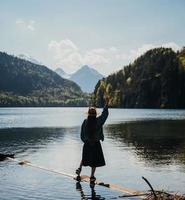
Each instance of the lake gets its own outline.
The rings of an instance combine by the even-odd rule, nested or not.
[[[162,189],[172,192],[185,193],[185,110],[123,109],[110,109],[110,115],[104,127],[104,131],[105,139],[102,145],[107,166],[97,169],[96,176],[99,179],[109,183],[119,184],[132,189],[141,190],[149,190],[147,184],[142,180],[142,176],[146,177],[157,191]],[[87,115],[87,108],[0,108],[0,153],[15,153],[17,159],[24,160],[28,160],[35,164],[68,173],[73,174],[78,166],[81,158],[81,153],[83,144],[80,139],[80,127],[83,120]],[[77,190],[75,181],[66,177],[26,166],[21,166],[11,161],[6,160],[0,163],[0,200],[20,199],[29,200],[33,199],[46,200],[69,199],[90,199],[93,193],[97,199],[114,199],[123,194],[100,186],[96,186],[93,192],[87,183],[81,183],[82,191]],[[82,174],[89,174],[91,169],[87,167],[83,169]],[[101,114],[101,108],[97,111]]]

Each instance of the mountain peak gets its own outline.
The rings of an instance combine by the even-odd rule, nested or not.
[[[89,93],[93,92],[95,86],[98,81],[103,78],[103,75],[98,72],[98,71],[91,67],[87,65],[83,65],[81,68],[71,75],[70,80],[71,80],[75,82],[79,85],[80,85],[81,89],[85,92],[89,92]]]
[[[103,77],[103,75],[99,73],[99,72],[92,67],[91,67],[88,65],[83,65],[81,68],[71,75],[73,76],[75,74],[84,72],[82,73],[89,73],[95,75],[93,76]]]
[[[61,68],[58,68],[54,71],[58,72],[56,71],[64,73],[66,72]]]
[[[58,68],[54,71],[63,78],[68,79],[70,78],[70,74],[67,74],[62,68]]]
[[[95,86],[98,81],[103,78],[103,75],[101,74],[96,70],[88,65],[83,65],[82,67],[75,72],[71,74],[67,74],[63,69],[59,68],[58,68],[54,71],[59,74],[61,77],[69,79],[77,83],[81,88],[84,92],[88,92],[89,93],[93,92]]]
[[[91,67],[87,65],[83,65],[80,69],[93,69]]]

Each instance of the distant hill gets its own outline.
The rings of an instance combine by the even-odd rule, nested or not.
[[[60,68],[59,67],[56,71],[61,77],[70,79],[71,80],[78,84],[81,88],[83,92],[92,93],[96,84],[99,80],[103,78],[103,75],[101,74],[96,70],[92,68],[87,65],[85,65],[75,72],[76,73],[71,74],[67,74]]]
[[[99,81],[96,86],[94,92],[94,102],[96,105],[101,107],[103,104],[103,98],[107,95],[110,99],[110,106],[114,107],[131,108],[185,108],[185,48],[179,52],[175,53],[171,48],[156,48],[146,52],[146,53],[138,58],[131,64],[125,67],[121,70]]]
[[[0,52],[0,106],[83,106],[87,105],[87,96],[84,95],[79,86],[75,83],[69,80],[61,78],[58,74],[49,69],[45,66],[32,63],[24,59],[22,59]]]

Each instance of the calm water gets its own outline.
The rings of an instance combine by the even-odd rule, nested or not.
[[[162,189],[181,193],[185,193],[185,110],[119,109],[110,109],[110,116],[104,128],[105,140],[102,144],[106,160],[106,166],[102,168],[98,168],[96,175],[99,179],[109,182],[122,185],[133,189],[144,190],[148,190],[148,187],[140,177],[145,176],[152,184],[155,189]],[[24,159],[29,160],[33,163],[46,167],[69,173],[73,173],[77,167],[81,157],[82,143],[80,140],[80,126],[86,115],[87,108],[0,108],[0,153],[14,153],[18,159]],[[84,195],[87,199],[92,197],[92,192],[95,192],[97,199],[113,199],[123,194],[98,186],[95,187],[95,191],[91,191],[87,183],[82,183],[82,191],[76,190],[76,183],[72,179],[46,172],[26,166],[20,166],[10,161],[0,162],[0,200],[20,199],[29,200],[33,199],[46,200],[69,199],[81,199]],[[90,174],[90,169],[85,167],[82,174]]]

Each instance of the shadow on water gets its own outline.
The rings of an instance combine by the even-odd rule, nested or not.
[[[159,121],[140,121],[127,123],[108,125],[107,127],[108,137],[113,139],[113,141],[119,143],[119,147],[121,143],[121,146],[133,147],[135,152],[139,158],[143,159],[147,162],[153,164],[161,164],[166,165],[170,164],[174,162],[179,162],[185,165],[185,120],[180,121],[180,120],[176,121],[168,120],[161,120]]]
[[[70,128],[12,128],[10,129],[1,129],[0,132],[0,152],[3,153],[14,153],[18,154],[19,153],[23,153],[28,150],[32,150],[32,153],[43,147],[50,142],[59,140],[60,141],[64,140],[65,137],[67,132],[71,131],[73,130],[70,130],[75,128],[68,129]],[[77,129],[76,127],[75,130]]]
[[[91,187],[91,195],[86,195],[84,191],[80,182],[77,182],[76,185],[76,190],[79,191],[80,195],[82,200],[90,200],[88,199],[97,200],[105,200],[105,198],[100,195],[97,195],[95,189],[95,187]]]

